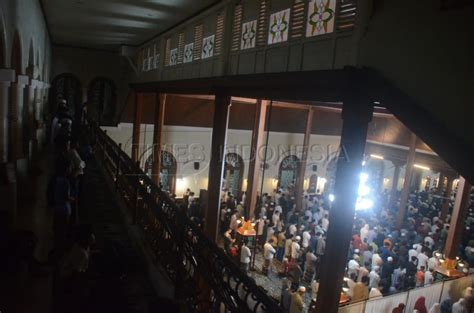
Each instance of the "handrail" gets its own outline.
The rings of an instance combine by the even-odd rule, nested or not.
[[[206,312],[211,311],[221,311],[220,308],[225,307],[226,312],[283,312],[278,303],[266,294],[265,290],[256,285],[255,281],[242,272],[236,264],[192,221],[187,217],[185,212],[176,205],[140,168],[96,123],[88,119],[84,126],[89,139],[96,143],[96,156],[102,160],[107,174],[115,181],[116,190],[124,200],[133,215],[134,223],[140,226],[144,234],[145,239],[151,248],[157,261],[161,263],[168,276],[175,284],[175,298],[186,303],[187,307],[192,311]]]

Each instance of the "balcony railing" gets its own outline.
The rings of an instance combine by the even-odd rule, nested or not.
[[[371,313],[390,312],[401,303],[405,304],[405,308],[404,312],[413,312],[416,301],[422,296],[425,297],[425,304],[428,310],[436,303],[441,303],[448,298],[452,298],[452,296],[461,296],[461,292],[467,287],[471,287],[474,282],[474,275],[463,277],[458,279],[441,281],[421,288],[417,288],[404,292],[395,294],[388,296],[376,298],[347,305],[339,308],[339,313]]]
[[[107,174],[115,183],[116,191],[125,202],[130,211],[135,224],[139,226],[143,232],[145,240],[153,252],[155,259],[166,272],[168,276],[175,284],[175,298],[186,304],[190,312],[224,312],[282,312],[278,303],[268,296],[262,288],[256,285],[254,281],[241,271],[237,265],[193,222],[186,215],[140,168],[95,122],[90,121],[84,125],[88,138],[95,143],[96,154]]]

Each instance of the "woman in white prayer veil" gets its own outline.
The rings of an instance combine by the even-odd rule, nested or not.
[[[431,308],[429,312],[430,313],[441,313],[441,307],[439,303],[435,303]]]
[[[468,313],[466,309],[465,308],[465,302],[464,298],[460,298],[457,302],[453,304],[452,311],[452,313]]]

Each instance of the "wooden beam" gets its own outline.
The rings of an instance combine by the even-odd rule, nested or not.
[[[296,206],[297,210],[302,210],[303,208],[302,204],[303,200],[304,182],[307,163],[308,151],[311,135],[313,120],[314,110],[311,108],[307,108],[307,117],[305,130],[301,160],[298,171],[299,171],[297,178],[296,185]]]
[[[407,161],[405,171],[405,178],[403,187],[400,199],[400,202],[398,210],[397,221],[397,227],[399,228],[402,226],[405,214],[407,204],[410,192],[410,184],[413,171],[413,166],[415,163],[416,152],[417,136],[413,133],[411,134],[410,149],[408,154]]]
[[[163,132],[165,113],[166,98],[166,94],[155,93],[155,116],[154,123],[153,146],[153,155],[152,174],[152,178],[156,185],[160,185],[161,156],[161,148],[163,144]]]
[[[260,150],[264,145],[265,125],[268,107],[271,102],[267,100],[258,100],[255,106],[255,113],[254,126],[252,131],[251,152],[249,166],[247,187],[246,194],[246,201],[245,206],[248,210],[249,214],[247,218],[251,219],[254,215],[257,201],[258,184],[260,176],[262,160],[259,154]]]
[[[335,198],[330,211],[330,222],[327,235],[325,252],[321,262],[320,274],[320,284],[316,306],[316,313],[334,313],[338,312],[340,298],[347,259],[347,253],[352,235],[355,210],[363,158],[367,135],[368,125],[372,117],[373,106],[369,100],[360,95],[353,95],[344,104],[344,109],[342,113],[343,125],[341,139],[341,149],[337,163],[335,187]]]
[[[403,163],[399,161],[392,160],[392,164],[394,165],[394,172],[391,189],[390,196],[390,204],[393,205],[397,202],[398,198],[398,182],[400,177],[400,173],[401,167]]]
[[[470,199],[471,185],[466,181],[464,177],[460,177],[456,196],[450,225],[445,247],[445,255],[447,259],[454,259],[458,256],[459,248],[465,228],[465,220],[469,207],[470,203]]]
[[[143,103],[143,94],[136,92],[135,95],[135,103],[134,120],[133,124],[132,145],[132,160],[136,163],[139,159],[139,145],[141,126],[142,107]]]
[[[211,157],[209,166],[208,195],[208,201],[205,216],[205,232],[212,238],[216,240],[218,232],[220,208],[221,203],[220,199],[222,180],[222,176],[225,163],[226,139],[231,102],[231,98],[229,95],[222,93],[218,93],[215,97],[213,126],[211,148]]]

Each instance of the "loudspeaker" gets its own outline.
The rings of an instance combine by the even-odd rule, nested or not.
[[[312,168],[313,172],[317,172],[317,165],[313,165]]]
[[[198,162],[194,162],[194,170],[199,170],[200,166],[200,163]]]

